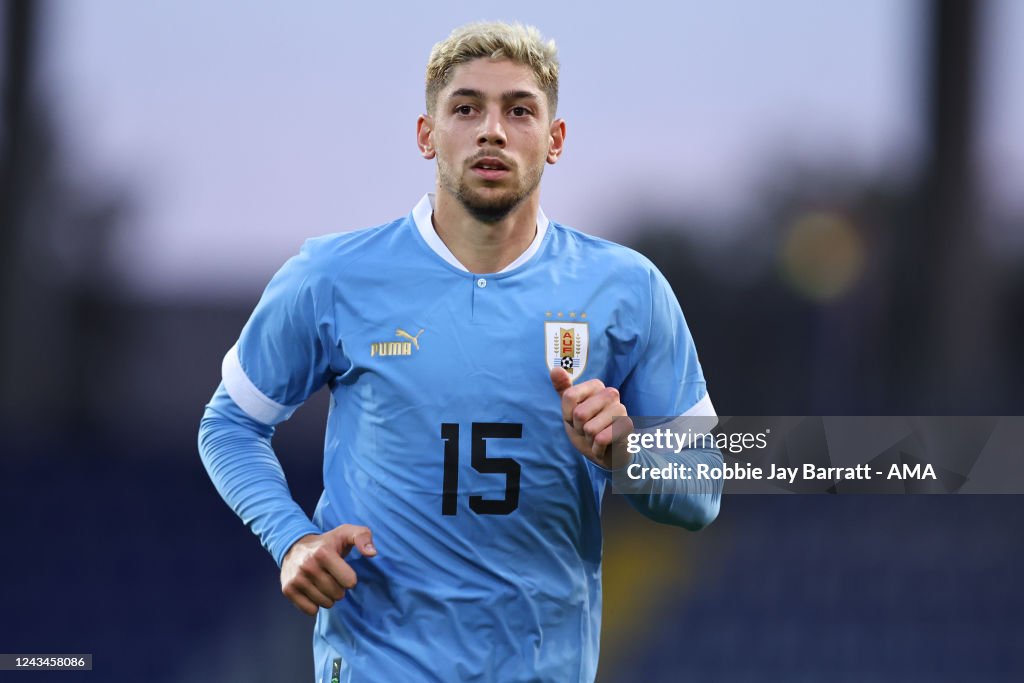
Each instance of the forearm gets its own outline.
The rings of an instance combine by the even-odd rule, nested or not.
[[[712,522],[719,512],[723,483],[721,479],[694,476],[698,465],[705,464],[710,468],[720,467],[724,461],[718,449],[684,449],[677,453],[659,453],[641,448],[632,458],[629,466],[611,472],[606,470],[608,476],[614,478],[614,492],[624,494],[634,508],[647,517],[656,522],[684,527],[690,530],[699,530]],[[690,478],[673,478],[656,479],[652,478],[632,479],[628,472],[642,472],[643,468],[662,469],[672,465],[679,465],[678,470],[691,473]]]
[[[254,533],[280,566],[284,555],[294,542],[306,534],[320,533],[291,496],[284,473],[271,445],[273,429],[238,415],[232,415],[230,407],[219,405],[217,396],[207,409],[200,424],[198,444],[203,464],[222,498]]]

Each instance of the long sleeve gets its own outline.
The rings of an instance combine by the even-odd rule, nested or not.
[[[331,300],[329,284],[307,244],[299,254],[288,261],[271,280],[237,342],[224,357],[221,382],[201,420],[198,439],[200,455],[208,473],[223,499],[260,539],[279,566],[288,549],[303,535],[320,532],[292,498],[282,468],[271,445],[275,425],[286,419],[334,373],[343,360],[338,349],[331,344],[333,320],[329,307],[317,305]]]
[[[719,449],[683,449],[678,453],[658,453],[643,448],[638,451],[627,466],[613,471],[601,467],[591,462],[592,468],[600,478],[613,482],[613,492],[624,494],[633,508],[655,522],[682,527],[692,531],[700,530],[712,522],[719,512],[723,483],[721,479],[697,478],[685,479],[646,479],[641,482],[631,480],[626,473],[629,466],[636,465],[649,468],[662,468],[674,464],[686,467],[689,472],[695,472],[698,464],[705,464],[711,467],[719,467],[724,463]]]
[[[654,266],[650,265],[646,282],[638,288],[637,301],[646,301],[647,306],[637,313],[637,338],[627,338],[625,346],[631,353],[630,372],[620,388],[623,402],[632,417],[666,419],[701,418],[709,430],[713,423],[715,411],[710,399],[692,336],[671,287]],[[723,486],[721,480],[696,479],[663,479],[632,482],[623,470],[609,471],[594,465],[600,479],[613,480],[613,492],[625,494],[633,507],[652,520],[693,530],[701,529],[711,523],[718,514]],[[724,460],[717,449],[690,449],[655,451],[643,449],[633,455],[630,463],[652,468],[661,468],[673,464],[684,466],[692,473],[698,464],[721,466]]]
[[[292,497],[279,461],[271,445],[274,428],[253,420],[233,401],[222,383],[207,406],[199,428],[198,443],[201,459],[218,492],[228,505],[257,536],[279,566],[289,548],[304,535],[322,532],[308,518]]]

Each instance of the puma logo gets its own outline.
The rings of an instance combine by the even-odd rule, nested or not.
[[[416,350],[419,350],[418,337],[425,331],[421,328],[415,336],[412,335],[400,328],[397,328],[395,334],[399,337],[407,339],[415,346]]]
[[[420,349],[418,341],[419,336],[425,331],[421,328],[415,336],[398,327],[395,332],[396,336],[409,340],[400,342],[390,341],[372,342],[370,352],[371,357],[380,356],[411,356],[414,348],[418,351]]]

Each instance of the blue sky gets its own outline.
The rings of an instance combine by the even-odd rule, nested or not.
[[[515,3],[433,3],[400,12],[390,3],[154,1],[94,0],[50,4],[47,76],[73,155],[73,172],[126,185],[138,194],[138,214],[117,248],[123,273],[140,291],[158,296],[209,291],[250,295],[309,236],[382,223],[407,212],[433,182],[433,165],[418,158],[414,138],[415,118],[423,108],[423,71],[431,46],[458,24],[481,19],[507,19],[533,23],[559,44],[562,66],[560,113],[568,123],[566,156],[546,172],[541,201],[550,217],[595,234],[623,238],[637,212],[687,212],[725,218],[747,209],[757,182],[783,161],[840,162],[864,171],[907,165],[919,150],[921,1],[724,0],[717,2]],[[985,54],[991,69],[985,98],[983,159],[991,192],[1004,204],[1013,204],[1024,163],[1024,143],[1017,129],[1024,118],[1024,39],[1024,3],[995,0]]]

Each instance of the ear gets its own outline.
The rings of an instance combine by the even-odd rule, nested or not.
[[[550,140],[548,153],[546,159],[548,164],[555,164],[563,152],[566,133],[566,127],[564,119],[556,119],[551,122],[549,132]]]
[[[436,155],[432,136],[434,123],[432,117],[422,113],[418,118],[417,123],[417,144],[423,158],[428,160],[433,159]]]

